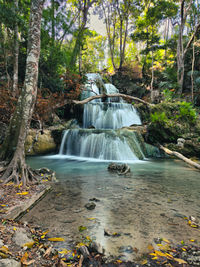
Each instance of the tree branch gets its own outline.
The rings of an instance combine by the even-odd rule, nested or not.
[[[77,104],[85,104],[95,99],[97,99],[107,97],[120,97],[124,99],[133,100],[137,101],[150,106],[152,106],[155,104],[151,104],[139,98],[128,95],[117,93],[115,94],[102,94],[94,96],[92,96],[86,99],[80,101],[76,100],[72,100],[72,103]]]
[[[195,30],[187,44],[184,50],[184,58],[189,48],[193,41],[195,36],[196,36],[197,33],[200,28],[200,23],[196,26]]]
[[[176,157],[182,160],[188,164],[200,170],[200,165],[197,163],[187,158],[180,153],[175,151],[172,151],[167,148],[166,148],[161,145],[158,147],[163,150],[163,151],[169,155],[175,156]]]

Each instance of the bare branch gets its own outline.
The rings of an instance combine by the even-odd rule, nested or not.
[[[85,104],[95,99],[103,98],[108,97],[120,97],[124,99],[132,100],[137,101],[150,106],[153,106],[153,104],[147,102],[139,98],[128,95],[118,93],[116,94],[99,94],[101,95],[92,96],[86,99],[80,101],[76,100],[72,100],[72,103],[77,104]]]
[[[200,23],[196,26],[195,30],[187,44],[184,50],[184,58],[189,48],[193,41],[195,36],[196,36],[197,33],[200,28]]]

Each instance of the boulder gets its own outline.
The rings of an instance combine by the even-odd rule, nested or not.
[[[0,266],[3,267],[20,267],[21,265],[21,263],[16,261],[17,260],[11,259],[0,259]]]
[[[52,152],[54,152],[56,149],[56,144],[51,134],[51,131],[49,130],[43,130],[42,134],[40,131],[38,134],[36,129],[31,129],[27,137],[25,145],[25,149],[26,155],[37,155],[46,154]]]

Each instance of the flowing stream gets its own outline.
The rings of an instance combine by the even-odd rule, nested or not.
[[[140,134],[136,131],[121,128],[125,126],[140,125],[141,121],[134,107],[119,99],[107,99],[103,102],[99,100],[85,105],[83,117],[83,127],[72,127],[64,132],[59,154],[55,155],[39,157],[28,157],[27,162],[34,168],[46,167],[55,170],[58,181],[55,185],[53,190],[35,207],[23,217],[23,220],[41,225],[44,229],[50,229],[49,237],[64,237],[66,242],[58,242],[58,248],[68,248],[88,236],[103,247],[107,256],[113,256],[123,260],[137,260],[142,253],[148,252],[148,245],[153,243],[155,238],[165,238],[175,243],[180,243],[183,239],[187,244],[191,238],[200,241],[200,231],[189,226],[183,217],[191,215],[200,219],[200,198],[199,191],[200,185],[199,172],[192,169],[179,160],[159,159],[148,159],[148,157],[157,154],[157,150],[144,142]],[[119,91],[112,85],[99,83],[102,79],[94,74],[89,74],[83,98],[100,93],[105,89],[109,93],[115,93]],[[107,168],[110,161],[129,162],[131,173],[126,176],[108,172]],[[93,201],[96,205],[95,209],[89,210],[84,206]],[[104,236],[105,231],[119,234],[114,236]],[[84,231],[79,232],[81,226]]]

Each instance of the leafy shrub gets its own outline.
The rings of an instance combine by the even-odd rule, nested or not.
[[[195,109],[193,107],[191,103],[183,101],[184,102],[179,102],[179,114],[176,115],[177,119],[186,120],[189,122],[193,123],[195,122],[197,118],[197,114]]]
[[[168,121],[168,120],[167,116],[165,112],[155,112],[151,114],[151,122],[156,123],[161,123],[159,124],[167,123]]]

